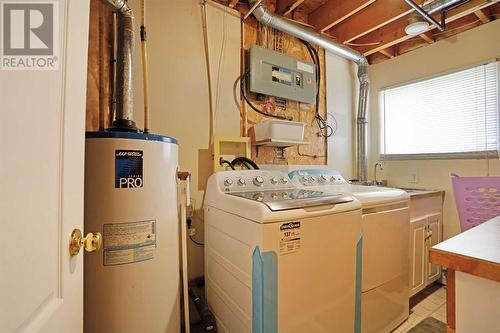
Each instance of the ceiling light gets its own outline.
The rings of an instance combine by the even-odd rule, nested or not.
[[[414,15],[414,14],[409,17],[408,24],[405,28],[406,35],[407,34],[413,36],[419,35],[427,31],[429,27],[429,23],[425,20],[419,15]]]

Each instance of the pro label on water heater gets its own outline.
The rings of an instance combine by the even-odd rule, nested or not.
[[[139,150],[115,150],[115,188],[143,188],[143,151]]]

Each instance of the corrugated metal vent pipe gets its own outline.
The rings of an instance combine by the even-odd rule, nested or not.
[[[368,66],[368,61],[361,53],[346,46],[321,35],[310,29],[305,28],[282,17],[269,12],[262,3],[258,4],[252,13],[259,22],[265,25],[269,26],[303,40],[321,47],[334,54],[354,62],[358,65],[358,71],[357,75],[360,83],[357,117],[357,179],[362,181],[367,180],[367,142],[366,138],[367,132],[367,120],[366,118],[369,89]],[[250,6],[255,6],[258,0],[249,0]]]
[[[116,117],[110,129],[124,131],[137,131],[133,117],[133,66],[134,62],[133,55],[133,48],[135,39],[134,26],[134,15],[126,0],[102,0],[112,5],[116,9],[117,17],[117,53],[116,76]]]

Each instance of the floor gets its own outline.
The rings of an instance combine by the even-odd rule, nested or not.
[[[408,319],[395,330],[394,329],[393,333],[405,333],[407,332],[421,321],[428,317],[432,317],[446,323],[446,290],[443,285],[436,290],[410,309],[410,315]]]

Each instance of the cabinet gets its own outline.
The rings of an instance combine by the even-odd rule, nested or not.
[[[411,198],[410,207],[410,268],[409,277],[410,297],[423,289],[431,283],[439,279],[441,275],[441,268],[435,264],[431,264],[429,260],[429,249],[433,246],[442,241],[442,193],[437,191],[436,195],[427,196],[423,197],[415,196]]]

